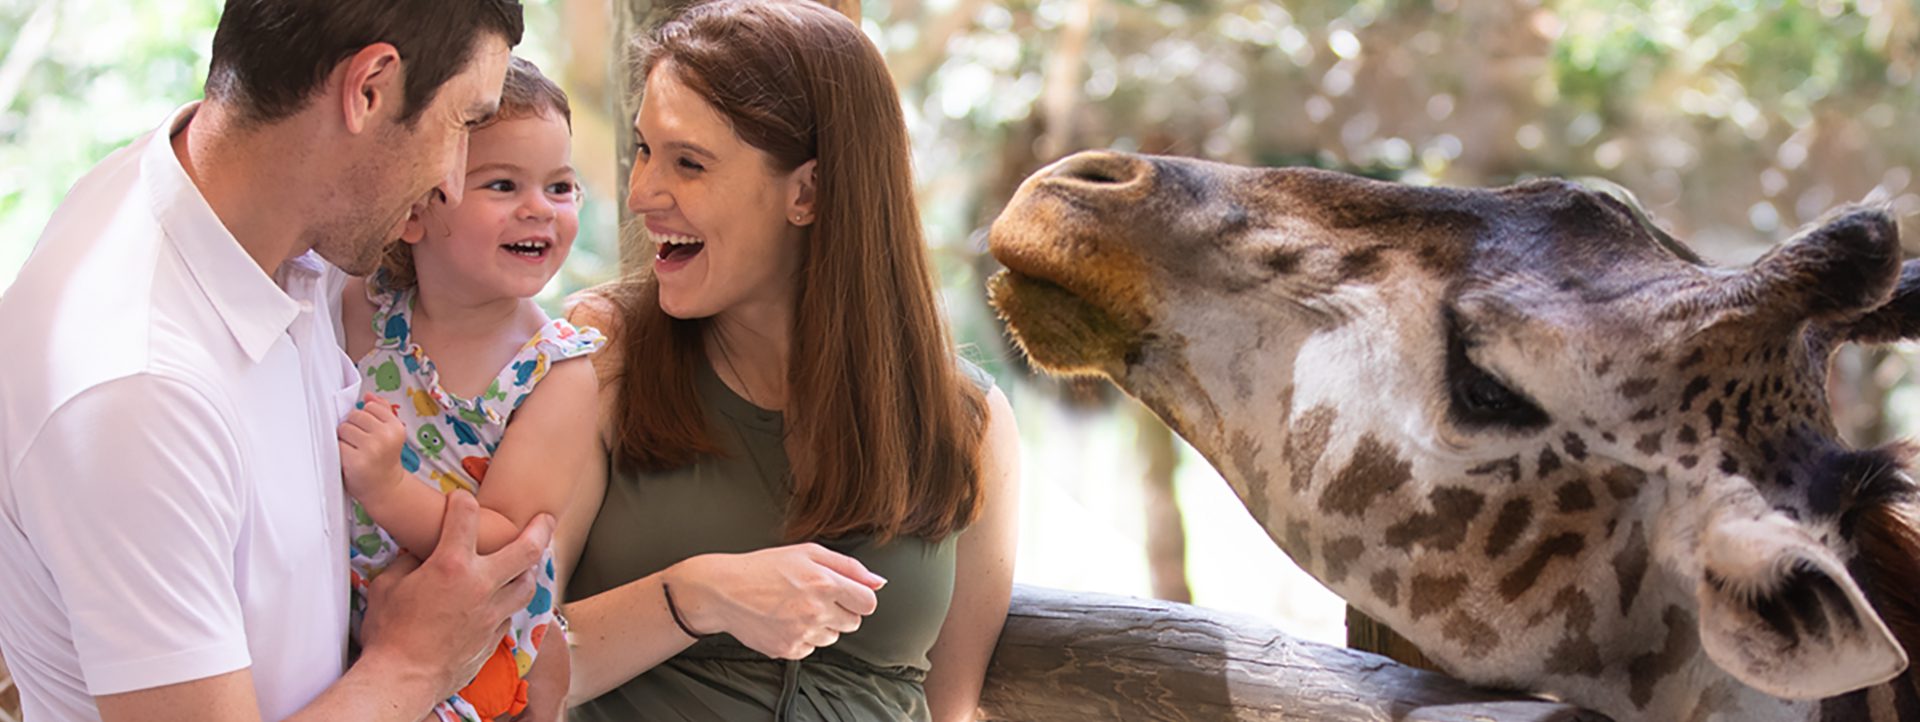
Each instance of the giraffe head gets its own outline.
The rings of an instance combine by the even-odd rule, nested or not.
[[[1894,222],[1882,212],[1855,208],[1796,238],[1744,269],[1712,268],[1612,197],[1553,180],[1490,191],[1409,187],[1309,169],[1260,169],[1095,151],[1070,157],[1030,177],[991,229],[991,251],[1008,269],[991,281],[991,297],[1031,360],[1053,373],[1103,375],[1147,404],[1219,468],[1255,517],[1296,561],[1364,611],[1387,622],[1450,670],[1476,681],[1554,692],[1625,719],[1732,713],[1751,718],[1807,716],[1816,702],[1896,678],[1908,663],[1902,642],[1920,642],[1920,537],[1908,519],[1917,497],[1900,449],[1851,450],[1837,438],[1823,388],[1831,350],[1845,341],[1882,342],[1920,331],[1920,266],[1901,270]]]

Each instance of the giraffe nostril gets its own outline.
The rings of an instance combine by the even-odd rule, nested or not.
[[[1135,156],[1107,151],[1090,151],[1076,154],[1057,163],[1048,175],[1053,179],[1076,181],[1101,186],[1124,186],[1140,180],[1148,173],[1149,166],[1147,162]]]

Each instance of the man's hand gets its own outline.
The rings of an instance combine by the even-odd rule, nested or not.
[[[370,583],[368,613],[362,625],[363,657],[388,656],[404,671],[429,677],[445,698],[470,681],[507,632],[507,617],[528,604],[535,589],[535,569],[550,541],[555,520],[545,514],[535,517],[516,539],[493,554],[482,556],[475,552],[479,507],[474,497],[462,490],[447,494],[447,508],[438,546],[424,563],[404,554]]]
[[[401,455],[406,439],[406,425],[397,417],[397,408],[372,394],[366,394],[359,408],[349,414],[337,429],[343,474],[348,492],[363,503],[378,497],[400,484],[406,475],[401,464]]]

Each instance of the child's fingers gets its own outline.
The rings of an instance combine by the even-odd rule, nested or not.
[[[341,424],[341,428],[352,427],[368,432],[379,429],[382,425],[371,413],[365,410],[356,410],[348,414]]]
[[[372,439],[371,433],[367,430],[351,424],[342,424],[337,432],[339,440],[346,448],[358,449],[367,447]]]
[[[373,418],[382,423],[398,423],[398,406],[387,401],[373,394],[365,394],[359,410],[369,413]]]

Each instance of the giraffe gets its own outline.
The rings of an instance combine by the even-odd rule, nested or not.
[[[1099,151],[1064,158],[1026,180],[989,231],[990,251],[1007,269],[989,281],[989,297],[1034,365],[1055,374],[1104,376],[1146,404],[1212,462],[1280,548],[1333,591],[1411,640],[1446,671],[1478,684],[1543,692],[1624,720],[1920,720],[1920,702],[1904,651],[1920,638],[1920,542],[1905,446],[1854,450],[1839,440],[1823,390],[1833,348],[1920,335],[1920,262],[1902,267],[1895,223],[1880,209],[1848,208],[1742,269],[1712,267],[1615,198],[1564,181],[1540,180],[1498,190],[1412,187],[1310,169],[1263,169]]]

